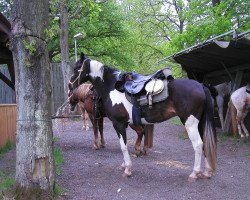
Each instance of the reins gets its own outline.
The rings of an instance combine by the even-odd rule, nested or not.
[[[79,71],[79,75],[77,77],[73,82],[69,81],[69,84],[73,85],[77,80],[78,82],[78,88],[80,84],[80,77],[82,72],[85,65],[86,60],[90,59],[88,58],[86,58],[83,62],[82,66],[81,67],[78,71]],[[61,111],[63,107],[67,105],[68,103],[69,105],[69,101],[72,96],[73,96],[73,91],[72,93],[66,100],[57,110],[56,114],[55,114],[51,117],[55,117],[59,111]]]

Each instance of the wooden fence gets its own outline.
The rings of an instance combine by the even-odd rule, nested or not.
[[[15,142],[16,136],[16,104],[3,104],[1,105],[0,106],[0,148],[4,146],[8,141],[13,142]]]
[[[60,63],[51,63],[51,75],[52,95],[52,113],[55,113],[58,107],[59,107],[63,104],[64,100],[64,94],[63,81],[63,77]],[[6,84],[1,80],[0,81],[0,104],[12,104],[16,103],[15,98],[15,91],[14,91]],[[5,76],[9,78],[10,77],[9,74],[8,70],[7,65],[0,65],[0,70]]]

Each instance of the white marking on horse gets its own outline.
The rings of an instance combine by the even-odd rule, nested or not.
[[[249,133],[247,129],[244,124],[244,118],[247,116],[248,110],[250,107],[250,94],[246,92],[246,86],[245,86],[238,89],[232,93],[231,98],[232,102],[235,107],[237,111],[237,118],[236,116],[237,122],[238,132],[239,134],[242,138],[246,136],[247,137],[249,137]]]
[[[129,122],[132,123],[132,104],[126,99],[125,94],[126,93],[119,92],[119,91],[115,89],[111,91],[109,95],[112,103],[112,106],[120,104],[123,104],[129,115]]]
[[[119,139],[122,152],[123,152],[125,165],[127,167],[131,167],[132,165],[132,164],[129,153],[128,154],[127,144],[126,146],[122,136],[120,136],[120,139]]]
[[[203,143],[200,136],[198,129],[198,126],[199,120],[197,119],[192,115],[190,115],[186,121],[185,123],[185,127],[188,133],[188,135],[192,143],[193,148],[195,152],[195,161],[194,165],[193,172],[189,177],[196,178],[197,173],[201,171],[201,163],[202,151]]]
[[[103,76],[104,66],[103,64],[97,61],[93,60],[91,60],[90,63],[90,73],[89,75],[94,78],[98,77],[102,78],[100,79],[103,80]]]

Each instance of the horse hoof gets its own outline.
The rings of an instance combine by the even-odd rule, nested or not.
[[[137,150],[135,151],[136,157],[140,157],[142,154],[143,153],[139,150]]]
[[[190,177],[187,179],[189,180],[187,181],[192,183],[197,181],[197,178],[191,177]]]
[[[125,177],[131,177],[132,173],[130,172],[126,172],[128,173],[124,172],[122,176]]]
[[[147,156],[148,154],[148,150],[144,150],[143,153],[144,156]]]
[[[210,179],[211,177],[212,176],[202,173],[199,177],[199,178],[204,179]]]
[[[93,147],[94,150],[99,150],[100,147],[95,145]]]

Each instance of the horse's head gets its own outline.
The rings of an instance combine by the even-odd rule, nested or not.
[[[81,52],[80,60],[77,61],[74,68],[74,72],[70,79],[69,84],[69,90],[73,90],[77,88],[80,85],[85,82],[89,80],[90,66],[90,61],[92,61],[88,58],[82,53]]]
[[[103,80],[103,75],[104,65],[98,61],[92,60],[87,57],[82,53],[81,52],[80,60],[77,61],[74,68],[74,73],[70,80],[70,83],[73,90],[83,83],[88,81],[92,82],[97,78],[101,78],[99,79]]]
[[[68,85],[68,94],[70,109],[72,111],[74,111],[76,106],[78,102],[79,101],[75,98],[74,97],[74,93],[73,86],[71,82],[69,82]]]

